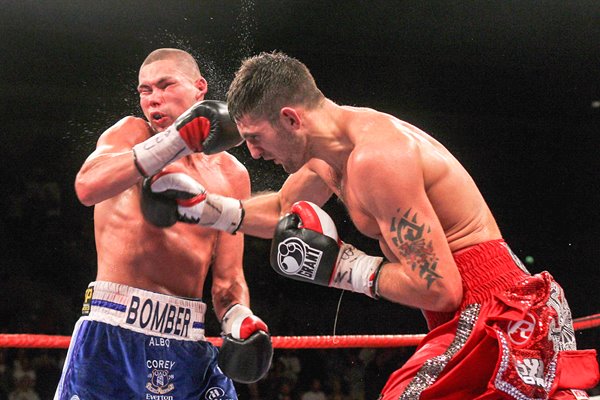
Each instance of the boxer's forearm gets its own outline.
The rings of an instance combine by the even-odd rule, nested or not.
[[[240,304],[250,308],[250,297],[248,287],[242,275],[238,280],[227,279],[216,274],[213,278],[213,284],[211,291],[215,313],[218,319],[222,320],[227,310],[235,304]],[[241,266],[238,270],[241,271]]]
[[[124,191],[139,182],[142,178],[139,172],[134,165],[132,151],[121,153],[107,153],[98,155],[91,158],[86,161],[77,175],[75,182],[75,189],[79,200],[86,206],[90,206],[113,197]]]
[[[244,217],[241,225],[238,231],[242,232],[249,235],[267,239],[272,238],[278,221],[281,215],[281,207],[279,194],[274,192],[265,194],[258,195],[242,202],[244,210]]]
[[[396,262],[391,262],[383,265],[379,273],[377,285],[377,293],[384,299],[411,307],[439,312],[454,312],[458,307],[462,299],[462,286],[459,284],[452,284],[449,276],[448,279],[440,278],[436,283],[430,287],[423,282],[423,278],[416,272],[406,265]]]

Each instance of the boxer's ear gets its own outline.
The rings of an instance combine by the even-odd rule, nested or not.
[[[297,109],[290,107],[283,107],[280,111],[279,117],[279,121],[286,129],[291,130],[296,130],[300,128],[302,121],[300,114]]]
[[[207,92],[208,88],[208,84],[204,77],[201,77],[195,81],[194,85],[198,90],[195,97],[197,102],[198,101],[204,100],[204,98]]]

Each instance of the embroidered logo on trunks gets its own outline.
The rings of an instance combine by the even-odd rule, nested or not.
[[[165,347],[169,348],[170,346],[170,340],[167,338],[155,337],[151,337],[149,340],[148,346],[157,347]]]
[[[150,299],[146,299],[142,302],[138,296],[132,296],[130,305],[127,310],[127,316],[126,323],[140,328],[162,333],[178,335],[183,337],[187,337],[192,314],[192,310],[189,308],[167,304],[162,304],[158,301]]]
[[[296,238],[288,238],[278,245],[278,255],[277,259],[279,268],[281,272],[287,275],[295,275],[310,280],[314,280],[322,255],[322,251],[311,247],[301,240]]]
[[[507,332],[509,336],[511,342],[519,346],[526,344],[532,335],[536,324],[536,318],[530,313],[528,313],[523,320],[515,321],[511,321],[508,325]]]
[[[222,399],[225,394],[224,390],[222,388],[218,387],[212,387],[206,392],[205,399],[208,400],[213,400]]]
[[[84,302],[82,308],[82,315],[89,315],[90,311],[94,288],[95,287],[91,286],[86,289],[84,296]]]
[[[536,386],[544,388],[546,385],[544,378],[544,364],[542,360],[535,358],[525,358],[521,361],[516,361],[516,368],[519,375],[523,382],[529,385]]]
[[[151,373],[147,376],[150,380],[146,385],[146,389],[152,393],[160,396],[155,396],[147,394],[146,399],[168,400],[174,398],[171,396],[161,396],[172,391],[175,387],[171,381],[175,376],[169,372],[171,371],[167,369],[153,369]],[[155,359],[151,361],[148,361],[149,366],[151,364],[158,363]],[[169,360],[164,362],[169,363]]]

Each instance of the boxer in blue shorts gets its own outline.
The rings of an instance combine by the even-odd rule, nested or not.
[[[204,339],[204,314],[206,306],[202,301],[164,295],[110,282],[92,282],[86,292],[84,315],[76,325],[61,384],[61,398],[71,398],[76,395],[81,399],[112,398],[140,398],[141,393],[145,399],[169,399],[184,398],[207,399],[237,399],[232,382],[219,369],[217,362],[217,349]],[[125,375],[136,378],[136,385],[121,383]]]
[[[150,177],[174,174],[181,179],[190,178],[231,199],[244,199],[250,196],[250,182],[247,169],[225,150],[240,143],[241,139],[224,102],[204,100],[208,85],[194,59],[189,53],[176,49],[158,49],[149,54],[140,67],[138,91],[144,118],[126,116],[101,134],[95,150],[83,164],[74,182],[79,200],[86,206],[94,206],[94,222],[98,269],[95,281],[86,290],[82,317],[77,322],[55,399],[200,399],[204,400],[237,399],[232,380],[243,383],[255,382],[265,375],[271,363],[272,347],[266,324],[249,309],[249,293],[242,268],[244,238],[242,233],[234,234],[236,226],[224,226],[215,220],[220,231],[178,221],[176,193],[153,194],[148,188]],[[221,322],[223,345],[218,349],[204,340],[205,306],[203,288],[209,270],[212,275],[211,297],[216,316]]]

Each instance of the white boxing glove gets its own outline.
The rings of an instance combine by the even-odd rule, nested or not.
[[[182,172],[163,171],[146,180],[144,186],[149,188],[153,194],[173,198],[177,208],[178,220],[183,222],[197,224],[202,226],[233,233],[239,228],[243,218],[243,210],[240,200],[215,194],[208,193],[202,185],[190,176]]]

